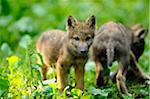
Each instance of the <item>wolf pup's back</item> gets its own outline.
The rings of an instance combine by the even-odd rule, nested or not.
[[[50,30],[46,32],[43,32],[37,42],[36,46],[37,50],[42,56],[44,63],[45,64],[48,66],[51,64],[49,63],[55,63],[57,61],[60,48],[61,48],[64,41],[63,37],[64,38],[66,34],[64,31],[60,30]]]

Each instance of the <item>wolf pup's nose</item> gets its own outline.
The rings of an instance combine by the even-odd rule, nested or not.
[[[80,50],[81,55],[82,54],[85,54],[89,51],[87,49],[83,48],[81,49]]]

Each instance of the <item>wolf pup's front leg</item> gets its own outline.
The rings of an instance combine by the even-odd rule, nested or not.
[[[60,58],[59,58],[56,64],[56,68],[57,78],[59,93],[60,95],[62,93],[64,88],[67,86],[68,82],[68,77],[69,69],[70,69],[69,65],[67,65],[62,61],[61,60]]]
[[[85,73],[84,67],[86,66],[82,65],[84,66],[80,66],[76,65],[75,67],[74,65],[75,71],[75,76],[76,84],[76,88],[78,88],[84,91],[84,71]]]

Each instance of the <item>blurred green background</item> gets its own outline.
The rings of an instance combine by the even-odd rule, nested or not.
[[[22,89],[28,85],[35,83],[32,78],[32,71],[30,75],[29,71],[31,68],[27,65],[32,63],[32,61],[28,61],[32,58],[34,62],[35,61],[31,54],[33,54],[35,49],[35,42],[39,36],[41,32],[51,29],[60,29],[65,30],[67,16],[71,15],[75,17],[80,20],[86,20],[89,16],[94,15],[96,16],[96,21],[97,27],[106,22],[111,20],[122,23],[130,27],[136,23],[140,23],[144,25],[147,29],[149,25],[149,0],[79,0],[81,1],[73,0],[0,0],[0,79],[10,82],[9,83],[4,91],[0,91],[0,95],[7,96],[9,92],[6,88],[10,90],[14,88],[15,84],[10,84],[11,77],[9,78],[11,69],[9,68],[10,64],[6,60],[7,57],[14,55],[18,56],[21,60],[19,63],[20,64],[10,68],[17,69],[12,73],[17,80],[21,80],[24,85],[22,85]],[[142,67],[147,73],[149,72],[150,56],[150,34],[147,35],[146,42],[145,51],[139,62]],[[21,78],[22,77],[26,78],[30,83],[25,84]],[[20,88],[12,90],[17,92]],[[91,80],[95,80],[94,76],[92,76]],[[95,81],[87,83],[87,85],[94,82]],[[18,74],[23,75],[18,77]],[[14,97],[11,94],[10,97]]]
[[[112,20],[131,26],[136,23],[141,23],[145,26],[148,27],[148,7],[149,3],[148,0],[125,0],[127,1],[121,0],[82,0],[78,1],[74,0],[1,0],[0,3],[1,3],[0,8],[0,45],[1,45],[6,42],[10,45],[13,50],[15,48],[23,35],[27,34],[33,37],[37,36],[40,32],[55,28],[61,29],[65,30],[65,27],[66,19],[68,15],[72,15],[76,17],[78,19],[83,20],[90,16],[91,15],[95,15],[97,19],[97,25],[98,27],[105,22]]]

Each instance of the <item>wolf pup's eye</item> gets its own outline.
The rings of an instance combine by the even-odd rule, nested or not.
[[[74,37],[73,39],[77,41],[79,41],[79,37]]]
[[[92,38],[90,37],[88,37],[84,40],[88,41]]]

